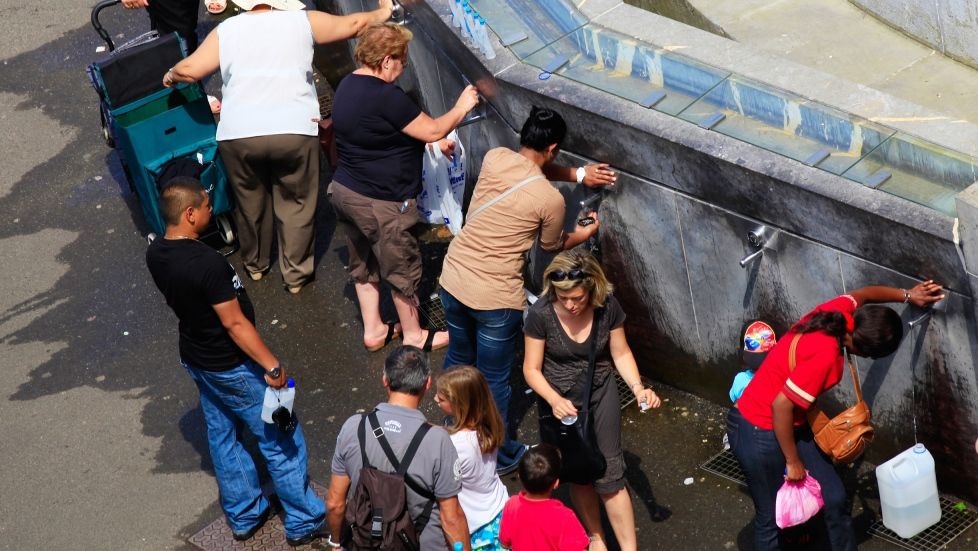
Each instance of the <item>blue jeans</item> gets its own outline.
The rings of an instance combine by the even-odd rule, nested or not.
[[[516,434],[509,426],[508,412],[511,396],[510,378],[517,359],[517,349],[522,333],[522,311],[515,309],[478,310],[470,308],[443,289],[439,293],[445,313],[450,339],[444,365],[445,369],[457,365],[469,365],[477,367],[485,377],[506,428],[506,441],[497,452],[497,462],[502,468],[511,465],[521,454],[523,445],[512,438]]]
[[[264,423],[260,417],[266,385],[261,367],[249,361],[227,371],[215,372],[198,369],[183,361],[184,366],[198,387],[201,406],[207,427],[208,443],[219,488],[221,505],[232,531],[242,534],[252,528],[270,504],[262,493],[255,464],[241,443],[236,428],[239,423],[255,436],[285,513],[284,522],[286,536],[294,539],[317,531],[325,522],[325,505],[309,485],[307,475],[307,451],[300,425],[290,434],[281,432],[276,425]]]
[[[783,484],[786,465],[784,456],[773,431],[760,428],[745,420],[737,408],[730,408],[727,420],[727,432],[731,448],[744,472],[755,507],[755,551],[779,550],[779,531],[775,519],[775,505],[777,492]],[[843,483],[831,463],[818,447],[810,430],[806,425],[795,430],[795,441],[800,458],[808,472],[820,483],[824,504],[823,513],[828,533],[830,549],[834,551],[856,551],[856,545],[851,516],[846,508],[847,500]]]

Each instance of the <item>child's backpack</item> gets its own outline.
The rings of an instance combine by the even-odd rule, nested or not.
[[[345,514],[345,520],[350,529],[349,537],[345,547],[349,550],[370,550],[415,551],[420,549],[419,538],[430,517],[436,497],[406,473],[430,426],[427,422],[423,423],[413,437],[402,459],[398,461],[381,427],[375,410],[362,416],[358,429],[358,435],[362,464],[358,482]],[[365,451],[365,437],[367,420],[373,433],[395,471],[394,473],[386,473],[371,466]],[[407,487],[428,500],[421,517],[411,520],[407,503]]]

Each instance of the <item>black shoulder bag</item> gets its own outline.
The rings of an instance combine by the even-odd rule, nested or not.
[[[560,480],[580,484],[590,484],[603,476],[607,466],[605,458],[597,446],[590,411],[590,401],[595,371],[596,351],[600,321],[603,308],[595,310],[590,338],[589,363],[586,373],[586,389],[584,395],[583,407],[579,409],[576,422],[570,425],[563,424],[561,420],[554,417],[548,403],[541,399],[537,402],[540,415],[540,440],[558,447],[561,452],[561,465]]]

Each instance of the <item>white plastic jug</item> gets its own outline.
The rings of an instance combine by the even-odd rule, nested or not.
[[[902,538],[910,538],[940,521],[941,512],[936,480],[934,459],[923,444],[917,444],[877,467],[876,472],[880,494],[883,524]]]
[[[293,407],[295,394],[295,385],[294,380],[290,378],[285,388],[277,389],[270,387],[266,387],[261,416],[262,420],[267,423],[273,423],[272,413],[280,407],[285,407],[290,413]]]

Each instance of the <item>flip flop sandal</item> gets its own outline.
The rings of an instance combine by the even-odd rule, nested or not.
[[[368,352],[375,352],[382,349],[392,341],[401,337],[401,333],[395,329],[396,323],[392,321],[386,323],[388,330],[387,334],[382,344],[370,347],[365,346]]]
[[[442,344],[436,347],[433,347],[433,341],[435,336],[438,331],[436,331],[429,329],[428,331],[428,335],[422,348],[423,351],[428,352],[435,350],[441,349],[447,347],[448,343]]]
[[[207,11],[211,14],[216,15],[223,13],[227,7],[227,0],[207,0],[206,7]]]

